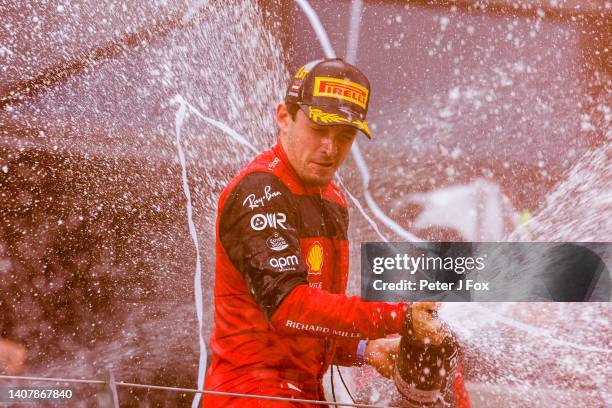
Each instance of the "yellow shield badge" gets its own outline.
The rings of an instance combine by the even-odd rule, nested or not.
[[[321,244],[316,240],[311,246],[308,252],[306,259],[306,263],[311,273],[320,273],[323,262],[324,253],[323,252],[323,248]]]

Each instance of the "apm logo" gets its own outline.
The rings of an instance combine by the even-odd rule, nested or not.
[[[297,266],[299,262],[298,256],[294,255],[285,257],[273,258],[269,259],[269,264],[277,270],[281,271],[296,270],[295,266]]]
[[[270,228],[278,229],[281,228],[286,230],[287,229],[285,225],[286,217],[285,213],[267,213],[263,214],[256,214],[252,216],[250,223],[252,229],[256,231],[261,231],[269,227]]]

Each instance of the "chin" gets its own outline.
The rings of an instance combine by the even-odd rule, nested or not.
[[[321,175],[315,175],[309,174],[311,175],[304,175],[302,178],[303,182],[308,185],[313,186],[323,186],[327,184],[332,180],[333,174],[328,176],[326,174],[325,176]]]

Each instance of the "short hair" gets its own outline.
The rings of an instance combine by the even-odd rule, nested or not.
[[[299,105],[298,105],[295,103],[287,102],[286,105],[292,119],[294,122],[296,119],[297,113],[299,109]]]

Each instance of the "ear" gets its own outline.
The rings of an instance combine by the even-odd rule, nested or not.
[[[277,125],[279,129],[279,134],[282,136],[286,134],[289,126],[289,124],[292,119],[290,114],[287,108],[286,104],[282,103],[277,104],[275,109]]]

